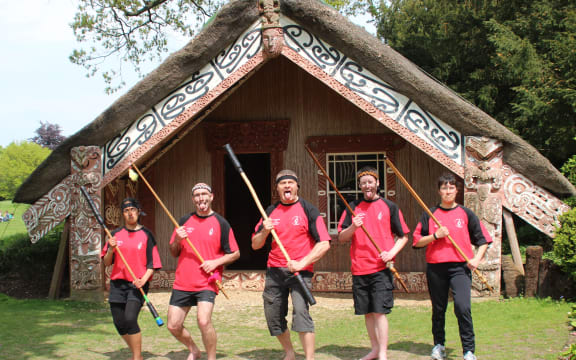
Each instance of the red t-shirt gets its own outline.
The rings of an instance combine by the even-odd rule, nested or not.
[[[299,199],[297,202],[290,204],[283,204],[279,202],[268,207],[266,211],[267,215],[273,222],[275,230],[282,244],[289,256],[291,260],[300,260],[310,253],[316,243],[322,241],[330,241],[331,239],[324,222],[317,208],[312,205],[303,199]],[[267,267],[287,267],[287,261],[276,241],[272,240],[271,250],[268,257]],[[255,227],[255,232],[253,236],[262,229],[262,218]],[[313,264],[311,264],[303,270],[313,272]]]
[[[381,198],[369,201],[364,199],[353,201],[350,205],[357,217],[363,215],[363,225],[376,243],[382,251],[389,251],[395,245],[394,236],[402,237],[410,231],[404,220],[402,213],[396,204],[389,200]],[[360,228],[355,230],[352,240],[350,251],[351,260],[352,264],[351,269],[353,275],[363,275],[375,273],[386,268],[386,265],[379,256],[378,250],[372,243],[364,231]],[[338,226],[338,233],[352,225],[352,217],[347,208],[342,214]]]
[[[205,217],[193,213],[183,217],[179,222],[180,226],[184,226],[188,234],[188,238],[205,261],[216,259],[239,250],[232,230],[228,222],[221,215],[214,213]],[[173,288],[177,290],[186,291],[194,291],[211,290],[218,293],[218,289],[214,281],[209,281],[210,275],[200,268],[201,262],[196,255],[185,238],[181,243],[182,248],[179,256],[178,261]],[[220,267],[213,272],[219,274],[218,278],[220,278],[224,267]],[[176,239],[176,232],[174,231],[170,241],[171,245]]]
[[[113,231],[112,235],[116,237],[117,243],[117,247],[119,248],[131,269],[138,278],[142,277],[148,269],[160,269],[162,265],[154,237],[150,231],[144,227],[138,230],[132,230],[122,227]],[[121,279],[129,281],[134,281],[121,258],[114,252],[113,265],[110,280],[117,280]],[[108,249],[108,242],[105,243],[100,256],[104,257]]]
[[[442,225],[447,227],[451,237],[469,259],[474,257],[472,245],[479,246],[492,242],[490,235],[474,213],[469,209],[460,205],[450,209],[445,209],[437,206],[430,209],[433,214]],[[447,237],[443,237],[433,241],[427,245],[426,254],[426,259],[427,263],[464,262],[466,261],[458,252]],[[439,228],[426,212],[424,213],[413,234],[413,245],[417,243],[422,237],[432,234]]]

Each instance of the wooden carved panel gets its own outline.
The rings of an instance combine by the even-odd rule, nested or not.
[[[484,137],[467,137],[466,146],[466,161],[464,183],[464,204],[477,215],[491,235],[493,242],[486,253],[484,261],[478,268],[494,289],[494,294],[498,295],[500,291],[500,273],[502,233],[502,171],[503,159],[502,142]],[[475,296],[490,295],[478,278],[473,278],[473,291]]]
[[[101,202],[101,189],[102,177],[101,150],[98,146],[74,147],[71,152],[72,181],[71,188],[71,202],[72,206],[71,213],[70,244],[70,265],[71,291],[80,290],[96,290],[101,288],[101,269],[100,264],[101,238],[101,229],[87,201],[79,190],[79,186],[85,186],[97,207],[100,208]]]
[[[505,164],[502,169],[503,181],[503,203],[506,208],[523,219],[530,224],[550,237],[554,237],[555,227],[559,225],[558,217],[571,208],[550,193],[537,185],[523,175],[519,173],[509,165]]]

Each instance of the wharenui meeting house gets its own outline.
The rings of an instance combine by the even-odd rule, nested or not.
[[[267,251],[252,251],[250,238],[260,215],[247,188],[229,160],[222,146],[230,143],[264,206],[276,201],[274,175],[284,168],[295,170],[300,180],[300,196],[318,207],[334,239],[330,251],[315,265],[314,291],[351,291],[349,243],[337,242],[337,223],[344,206],[305,148],[309,147],[344,195],[351,200],[360,194],[354,175],[360,167],[372,164],[380,172],[382,196],[397,202],[413,231],[423,210],[384,160],[389,158],[428,206],[436,205],[438,198],[435,179],[444,172],[452,172],[462,181],[458,202],[474,210],[495,239],[479,269],[494,290],[490,291],[475,277],[473,285],[474,296],[498,296],[500,291],[502,234],[505,223],[514,215],[545,234],[552,237],[560,214],[570,209],[561,199],[576,195],[576,188],[536,149],[385,44],[319,0],[232,0],[183,48],[172,55],[87,125],[60,145],[19,188],[14,201],[33,204],[23,216],[33,243],[59,224],[65,222],[61,261],[69,266],[72,298],[103,298],[110,274],[99,257],[106,236],[78,188],[86,187],[110,229],[122,226],[121,200],[126,196],[138,197],[146,214],[141,221],[154,232],[164,268],[153,277],[152,288],[171,289],[176,263],[168,248],[174,225],[141,178],[135,183],[128,178],[128,169],[135,164],[176,219],[194,210],[190,190],[197,181],[212,184],[214,195],[213,209],[229,220],[240,247],[241,258],[225,270],[224,288],[262,290]],[[394,264],[411,292],[427,292],[425,276],[425,251],[405,246]]]

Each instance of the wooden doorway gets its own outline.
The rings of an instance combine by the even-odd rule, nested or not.
[[[225,163],[225,187],[226,191],[225,202],[225,209],[226,217],[233,230],[240,249],[241,258],[226,268],[233,270],[265,270],[268,250],[267,246],[256,251],[251,248],[251,236],[257,223],[261,216],[251,194],[243,180],[227,156]],[[271,201],[271,178],[270,153],[253,153],[251,154],[236,154],[245,172],[265,209]]]

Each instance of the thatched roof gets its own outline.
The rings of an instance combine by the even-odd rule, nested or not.
[[[334,9],[317,0],[280,0],[282,13],[344,53],[352,55],[357,62],[374,74],[394,87],[397,91],[414,100],[422,107],[466,136],[486,136],[500,140],[504,145],[504,161],[540,186],[560,196],[576,195],[576,188],[538,151],[487,114],[463,99],[447,87],[436,81],[407,59],[341,15]],[[166,96],[194,72],[199,70],[259,18],[257,1],[233,0],[224,6],[210,24],[183,48],[166,59],[160,66],[121,97],[93,121],[61,144],[32,174],[19,189],[15,197],[14,202],[33,203],[70,174],[70,150],[74,147],[84,145],[104,145]]]

